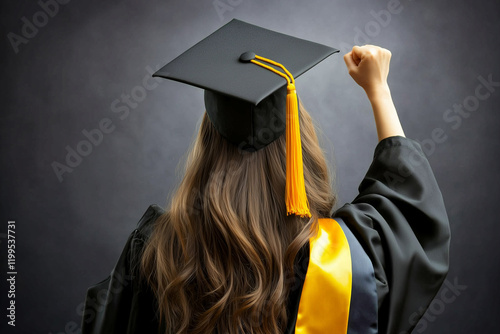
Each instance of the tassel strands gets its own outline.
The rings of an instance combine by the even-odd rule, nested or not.
[[[286,157],[287,161],[286,166],[286,197],[287,215],[293,214],[303,217],[311,217],[310,211],[305,189],[305,185],[303,167],[302,148],[301,143],[299,121],[297,97],[295,87],[292,83],[287,88],[287,101],[286,106],[287,110],[286,121]]]
[[[287,211],[287,215],[296,215],[302,217],[311,217],[305,187],[303,168],[302,148],[300,134],[297,96],[295,86],[294,78],[284,66],[271,60],[255,55],[255,58],[273,65],[280,67],[285,73],[279,71],[272,67],[254,59],[250,60],[253,63],[269,70],[281,76],[287,80],[286,121],[286,192],[285,196]]]

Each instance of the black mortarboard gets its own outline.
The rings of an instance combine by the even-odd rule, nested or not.
[[[205,105],[208,116],[218,132],[230,142],[245,150],[254,151],[265,147],[287,131],[287,143],[289,142],[289,128],[287,120],[287,113],[299,114],[295,111],[289,112],[287,107],[297,111],[297,100],[293,78],[302,74],[330,55],[339,51],[330,47],[279,33],[234,19],[192,47],[156,72],[153,76],[171,79],[205,89]],[[300,146],[300,133],[293,135],[294,141],[298,141],[298,148],[301,152],[290,153],[287,145],[287,207],[288,205],[288,188],[303,188],[302,155]],[[289,177],[288,165],[296,165],[290,161],[300,161],[300,167],[292,175],[301,175],[302,184],[294,185],[295,178]],[[302,210],[289,209],[289,212],[302,215]],[[298,129],[298,119],[293,127]]]
[[[160,69],[153,75],[182,82],[205,89],[205,106],[210,119],[220,133],[228,140],[243,149],[249,150],[262,148],[280,136],[284,131],[286,91],[286,81],[281,77],[258,66],[243,63],[239,59],[244,52],[251,52],[283,64],[295,78],[299,76],[330,55],[340,51],[323,45],[286,35],[234,19]]]

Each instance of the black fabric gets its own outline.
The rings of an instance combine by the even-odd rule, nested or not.
[[[82,322],[82,333],[108,334],[115,333],[157,333],[159,329],[156,313],[157,305],[154,295],[150,288],[144,284],[139,279],[138,267],[144,244],[151,234],[154,222],[164,211],[158,205],[151,205],[140,220],[136,228],[130,235],[119,259],[111,273],[106,279],[90,287],[87,291]]]
[[[214,92],[231,96],[255,105],[286,84],[285,79],[254,64],[240,62],[239,58],[244,52],[253,51],[258,55],[275,61],[284,65],[291,74],[296,78],[314,66],[327,57],[339,50],[323,45],[273,31],[235,19],[234,19],[192,47],[157,71],[153,76],[174,80]]]
[[[285,85],[256,105],[250,104],[240,99],[206,90],[204,96],[207,113],[212,123],[220,134],[230,142],[235,145],[240,149],[247,151],[255,151],[263,148],[278,138],[285,132],[286,126],[286,100],[287,90]]]
[[[353,202],[342,207],[334,213],[333,218],[343,220],[359,241],[371,261],[375,275],[378,308],[360,303],[351,312],[360,312],[366,315],[378,312],[378,323],[379,333],[398,334],[411,331],[419,318],[411,315],[429,305],[444,280],[447,272],[450,231],[446,212],[441,194],[430,167],[417,142],[401,137],[391,137],[380,142],[376,148],[373,162],[359,188],[359,194]],[[136,270],[143,246],[150,234],[155,220],[164,211],[157,206],[150,206],[128,240],[122,254],[111,275],[107,279],[88,289],[85,310],[82,320],[82,334],[97,333],[155,333],[159,330],[156,315],[156,302],[150,289],[138,282]],[[309,259],[308,244],[300,251],[296,261],[296,283],[288,299],[287,310],[290,316],[285,333],[293,333],[300,296]],[[358,324],[349,324],[352,330]]]
[[[374,269],[369,258],[359,242],[341,218],[335,217],[341,227],[348,241],[351,254],[352,270],[352,283],[350,308],[347,334],[374,334],[378,333],[378,298],[374,275]]]
[[[390,137],[380,142],[376,148],[373,161],[359,188],[359,194],[352,203],[340,208],[334,215],[343,219],[360,241],[371,260],[374,267],[377,287],[379,311],[379,333],[410,333],[420,318],[414,314],[421,308],[427,308],[442,284],[448,271],[450,231],[448,219],[442,196],[429,164],[417,142],[401,137]]]

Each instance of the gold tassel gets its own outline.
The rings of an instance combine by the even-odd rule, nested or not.
[[[256,55],[252,53],[251,57],[264,61],[281,68],[285,73],[280,72],[277,70],[252,58],[250,62],[267,69],[281,76],[287,80],[286,121],[286,190],[285,196],[287,211],[287,215],[293,214],[302,217],[311,217],[309,206],[305,189],[305,184],[303,170],[302,148],[301,143],[299,121],[297,96],[294,83],[294,79],[290,72],[281,64],[269,59]]]
[[[287,85],[286,118],[286,197],[287,215],[293,214],[303,217],[311,217],[305,189],[305,185],[303,169],[303,163],[299,121],[297,97],[294,84]]]

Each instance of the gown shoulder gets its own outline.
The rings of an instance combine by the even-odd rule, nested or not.
[[[159,325],[156,314],[157,310],[154,294],[151,290],[140,278],[138,270],[144,245],[153,231],[154,223],[158,217],[164,213],[163,209],[157,205],[150,205],[129,236],[121,254],[116,264],[108,277],[102,281],[88,288],[87,290],[82,320],[82,334],[154,333],[158,332]]]
[[[353,201],[337,210],[332,217],[341,217],[362,245],[373,265],[376,282],[378,301],[378,325],[380,333],[410,333],[440,288],[448,272],[450,232],[449,223],[442,195],[429,164],[417,141],[397,136],[387,138],[379,142],[375,150],[373,161],[359,187],[359,193]]]

